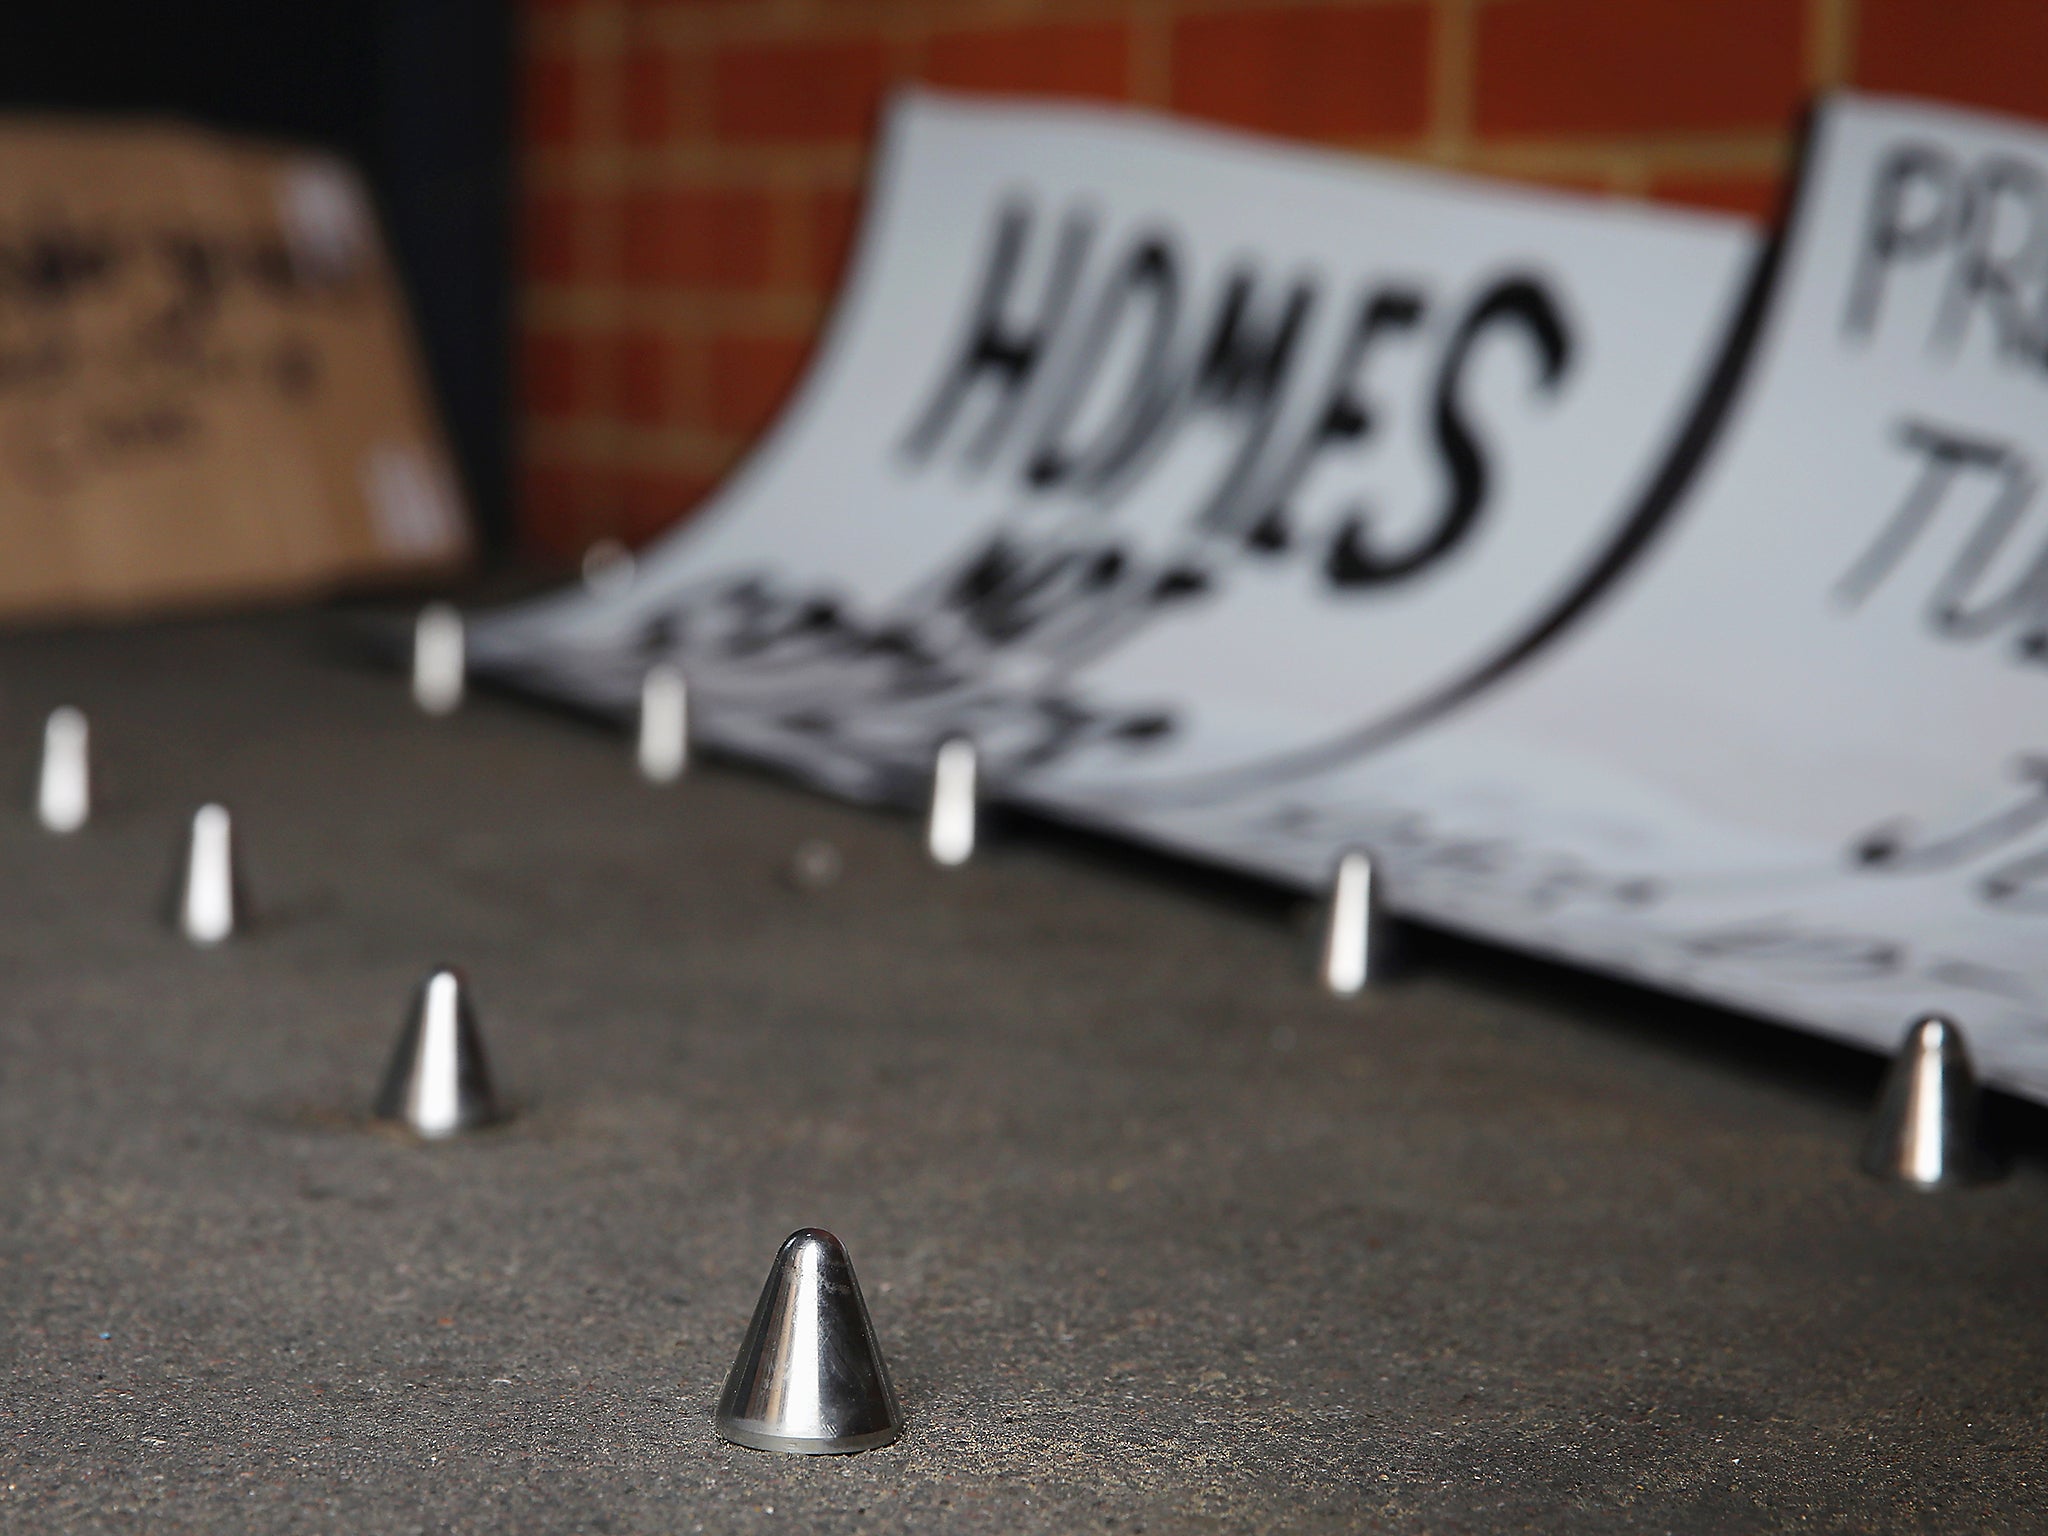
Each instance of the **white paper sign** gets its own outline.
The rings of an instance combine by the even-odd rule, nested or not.
[[[1952,1011],[1997,1081],[2048,1098],[2048,751],[2038,699],[2048,682],[2048,516],[2035,506],[2048,328],[2048,137],[2010,124],[1894,103],[1838,100],[1817,116],[1792,225],[1774,264],[1755,271],[1743,226],[1381,168],[1123,116],[914,98],[897,111],[855,272],[819,363],[791,413],[710,510],[646,559],[623,595],[556,599],[479,626],[478,663],[624,712],[655,657],[688,667],[705,736],[864,795],[916,784],[940,735],[974,733],[999,794],[1313,887],[1347,844],[1374,846],[1399,909],[1889,1049],[1918,1010]]]
[[[869,795],[918,774],[941,732],[969,728],[984,742],[998,784],[1016,791],[1057,765],[1071,782],[1125,787],[1345,750],[1356,735],[1431,717],[1482,688],[1507,653],[1570,627],[1608,576],[1647,544],[1670,510],[1661,474],[1719,350],[1753,245],[1745,225],[1388,168],[1116,112],[1004,107],[920,94],[898,104],[849,288],[806,388],[757,456],[616,601],[557,600],[482,629],[480,659],[627,708],[648,653],[678,651],[689,664],[706,733]]]

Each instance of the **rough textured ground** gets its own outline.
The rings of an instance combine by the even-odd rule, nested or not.
[[[6,1345],[0,1528],[25,1531],[1703,1531],[2014,1530],[2045,1527],[2042,1429],[2048,1336],[2048,1176],[2031,1155],[2008,1184],[1958,1197],[1910,1196],[1861,1180],[1851,1162],[1873,1069],[1862,1058],[1744,1022],[1438,940],[1409,984],[1360,1008],[1333,1005],[1305,983],[1305,934],[1283,902],[1038,829],[958,874],[926,868],[905,825],[726,768],[665,792],[637,784],[614,736],[501,699],[428,723],[391,679],[320,658],[309,618],[0,639],[0,772],[25,785],[42,710],[67,699],[91,711],[104,772],[101,817],[71,840],[0,810],[0,1321]],[[721,1444],[709,1412],[777,1240],[801,1224],[827,1225],[851,1246],[911,1420],[898,1445],[851,1458],[776,1458]],[[471,969],[502,1079],[525,1104],[516,1124],[461,1145],[421,1148],[360,1123],[411,986],[443,957]],[[266,926],[221,953],[188,952],[151,921],[181,816],[209,796],[237,810]],[[797,842],[817,835],[844,850],[844,880],[808,895],[779,878]]]

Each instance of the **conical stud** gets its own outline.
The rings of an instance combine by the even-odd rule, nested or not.
[[[89,726],[85,715],[75,707],[65,706],[53,710],[46,720],[37,789],[37,815],[42,826],[50,832],[64,834],[84,828],[90,816]]]
[[[717,1433],[735,1444],[760,1450],[797,1454],[835,1454],[861,1451],[888,1444],[900,1434],[903,1420],[855,1274],[843,1244],[829,1232],[808,1228],[792,1234],[780,1248],[719,1401],[716,1417]]]
[[[1986,1182],[2002,1177],[2004,1166],[1982,1134],[1979,1085],[1959,1026],[1945,1016],[1929,1014],[1910,1027],[1886,1077],[1860,1159],[1864,1171],[1877,1178],[1927,1191]]]
[[[462,704],[466,680],[465,631],[459,611],[446,602],[432,602],[421,610],[415,621],[411,684],[414,701],[423,712],[436,716],[450,714]]]
[[[375,1117],[399,1124],[424,1138],[439,1140],[501,1119],[466,981],[459,971],[445,966],[434,970],[418,989],[375,1102]]]
[[[1381,905],[1378,875],[1371,854],[1361,849],[1348,850],[1339,857],[1327,900],[1319,976],[1325,990],[1336,996],[1355,996],[1385,977],[1388,960],[1388,936]]]
[[[934,758],[926,823],[926,849],[932,861],[944,867],[956,867],[967,862],[976,848],[978,812],[978,752],[973,742],[965,737],[952,737],[941,743]]]
[[[663,784],[679,781],[688,768],[690,756],[688,694],[685,678],[677,667],[664,663],[651,666],[643,678],[639,710],[636,758],[640,775],[650,783]]]
[[[174,877],[169,908],[171,925],[189,942],[203,947],[221,943],[247,925],[249,914],[231,817],[225,806],[213,802],[198,808],[190,821]]]

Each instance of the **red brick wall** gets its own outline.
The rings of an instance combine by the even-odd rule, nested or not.
[[[1758,213],[1769,208],[1787,159],[1787,129],[1801,99],[1839,82],[1934,95],[2048,118],[2048,0],[957,0],[525,0],[521,522],[530,554],[565,562],[602,535],[641,541],[682,515],[729,467],[775,410],[801,367],[848,239],[877,101],[896,80],[1125,100],[1301,139],[1499,175]]]

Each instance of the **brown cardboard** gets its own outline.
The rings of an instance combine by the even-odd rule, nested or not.
[[[245,142],[182,125],[0,120],[0,615],[121,612],[306,591],[356,577],[445,570],[466,558],[471,540],[448,455],[427,400],[412,340],[366,196],[351,171],[330,158]]]

